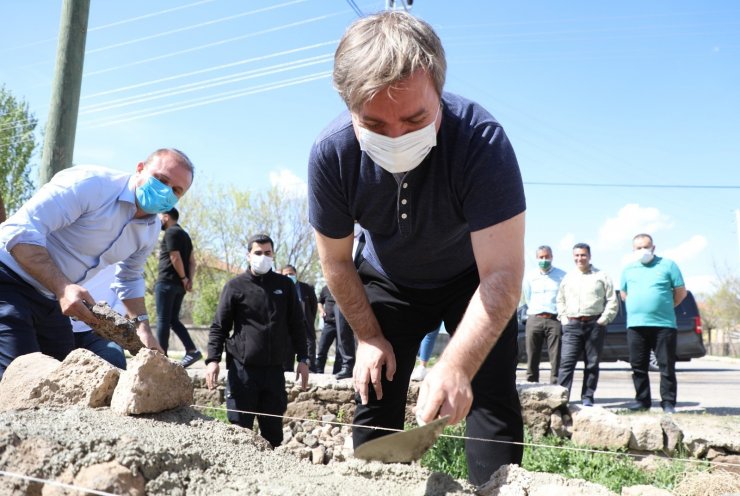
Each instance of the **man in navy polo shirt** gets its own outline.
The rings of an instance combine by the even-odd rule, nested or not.
[[[522,450],[523,426],[515,381],[517,353],[517,326],[513,317],[519,299],[523,274],[524,196],[520,172],[511,146],[500,124],[478,104],[443,91],[446,63],[440,40],[429,25],[405,12],[393,11],[362,18],[349,27],[335,53],[334,84],[349,108],[320,134],[311,151],[309,165],[309,219],[315,230],[323,271],[330,288],[355,333],[358,341],[353,377],[358,403],[353,424],[403,429],[408,383],[422,338],[443,323],[453,337],[439,361],[421,384],[416,413],[422,423],[448,414],[453,425],[466,417],[467,437],[497,440],[502,442],[465,441],[471,482],[483,485],[500,465],[521,462]],[[366,245],[356,267],[352,256],[353,224],[356,220],[364,230]],[[389,432],[355,427],[353,433],[354,447]]]

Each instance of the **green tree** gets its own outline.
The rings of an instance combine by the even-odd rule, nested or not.
[[[306,195],[292,194],[278,187],[262,192],[255,192],[239,189],[233,185],[220,185],[209,183],[201,187],[192,188],[178,205],[180,213],[180,224],[192,237],[198,269],[194,283],[194,291],[190,294],[193,322],[197,324],[209,324],[214,315],[221,289],[226,281],[247,268],[247,242],[250,236],[257,233],[267,233],[275,242],[275,266],[276,270],[289,263],[295,265],[301,279],[314,285],[322,277],[312,229],[308,222]]]
[[[0,205],[0,214],[12,214],[30,197],[34,189],[30,176],[30,162],[37,145],[34,133],[37,123],[36,118],[31,114],[27,103],[17,99],[3,86],[0,89]]]
[[[729,346],[729,353],[737,353],[737,343],[733,342],[731,338],[738,333],[731,332],[740,330],[740,275],[734,274],[728,270],[721,271],[717,269],[717,281],[711,294],[703,296],[702,313],[703,323],[710,336],[712,336],[712,330],[720,330],[725,332],[730,341],[725,343]]]

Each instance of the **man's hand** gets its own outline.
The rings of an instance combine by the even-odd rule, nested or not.
[[[428,423],[439,417],[450,415],[449,425],[454,425],[466,417],[472,405],[473,397],[472,389],[470,380],[462,370],[457,370],[440,360],[427,374],[420,386],[416,410],[417,419],[424,423]]]
[[[74,284],[69,284],[65,286],[62,294],[57,295],[62,312],[64,315],[75,318],[88,324],[95,323],[98,321],[89,308],[95,304],[94,299],[84,287]]]
[[[183,280],[185,291],[187,292],[191,292],[193,287],[193,281],[189,278],[187,278]]]
[[[138,335],[145,347],[159,352],[164,354],[164,350],[160,345],[158,341],[154,336],[147,321],[142,321],[144,322],[140,322],[136,330],[137,335]]]
[[[220,370],[219,361],[212,361],[207,364],[205,377],[208,389],[212,389],[216,388],[219,374]]]
[[[296,375],[295,380],[297,381],[300,374],[301,380],[301,386],[303,391],[307,390],[308,383],[309,369],[308,365],[304,361],[299,361],[296,371]]]
[[[368,404],[368,383],[373,384],[378,400],[382,399],[383,394],[381,382],[382,372],[382,367],[386,366],[386,380],[392,381],[396,370],[396,363],[394,351],[388,340],[381,336],[377,336],[366,340],[358,340],[356,355],[356,361],[353,373],[354,388],[360,395],[362,404]]]

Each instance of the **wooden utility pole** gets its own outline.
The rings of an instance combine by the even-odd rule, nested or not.
[[[76,127],[79,104],[89,11],[90,0],[63,0],[55,73],[40,169],[40,186],[48,182],[55,173],[72,165]]]

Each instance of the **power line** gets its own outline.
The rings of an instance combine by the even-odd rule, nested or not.
[[[333,13],[315,17],[282,25],[254,32],[201,45],[194,47],[136,61],[96,71],[84,73],[84,77],[89,77],[117,70],[160,60],[167,58],[221,45],[261,35],[295,27],[326,19],[344,13],[343,11]]]
[[[217,0],[201,0],[192,3],[159,11],[134,17],[133,17],[99,26],[89,29],[88,32],[92,32],[109,28],[154,17],[165,14],[207,3],[211,3]]]
[[[332,40],[327,42],[318,43],[292,49],[275,52],[215,66],[147,81],[129,85],[88,95],[83,95],[82,100],[88,99],[121,92],[187,77],[237,66],[290,54],[322,47],[330,45],[336,45],[339,40]]]
[[[146,93],[90,105],[81,109],[80,115],[89,114],[163,98],[167,98],[175,95],[197,91],[227,84],[231,84],[249,79],[266,76],[332,61],[333,54],[330,53],[306,58],[228,75],[153,91]]]
[[[358,17],[364,17],[364,15],[357,5],[354,1],[355,0],[346,0],[347,4],[352,8]]]
[[[88,33],[113,27],[169,13],[216,1],[217,0],[200,0],[192,3],[155,12],[121,20],[88,29]],[[57,37],[52,37],[41,40],[0,50],[0,54],[11,51],[30,47],[46,43],[57,41]]]
[[[167,31],[162,31],[155,34],[141,37],[86,51],[86,55],[97,53],[108,50],[158,38],[215,24],[243,17],[265,12],[276,9],[294,5],[300,3],[304,3],[309,0],[294,0],[280,4],[265,7],[228,16],[217,19],[194,24],[187,26]]]
[[[98,128],[173,112],[190,108],[198,107],[233,99],[305,83],[332,76],[332,71],[323,71],[307,75],[259,85],[244,89],[233,90],[203,97],[141,110],[128,112],[111,117],[85,123],[85,127]]]

